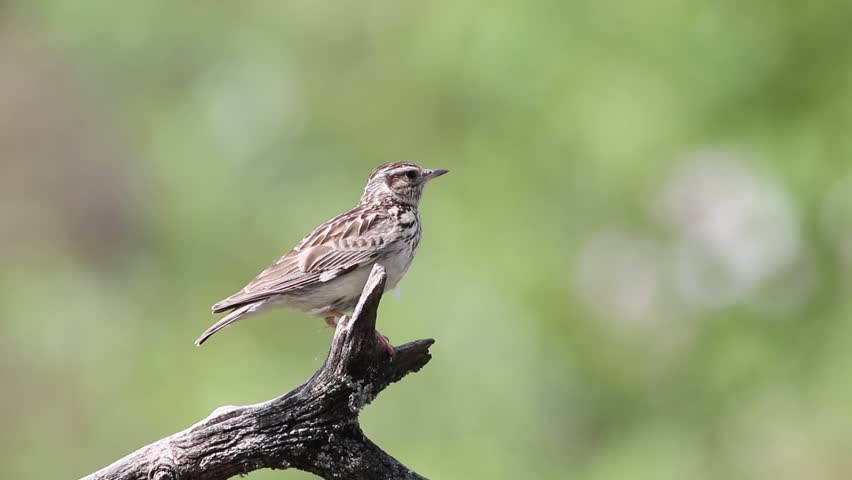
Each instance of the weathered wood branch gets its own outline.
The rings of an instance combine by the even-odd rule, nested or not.
[[[387,454],[364,435],[358,423],[358,412],[390,384],[423,367],[431,358],[429,351],[433,339],[419,340],[397,347],[392,359],[375,338],[376,313],[384,288],[386,274],[378,264],[372,271],[352,318],[344,317],[338,324],[328,356],[322,367],[305,383],[283,396],[255,405],[222,407],[194,426],[146,446],[89,476],[83,480],[191,480],[224,479],[262,468],[281,469],[294,468],[313,473],[325,479],[369,480],[380,479],[424,479]]]

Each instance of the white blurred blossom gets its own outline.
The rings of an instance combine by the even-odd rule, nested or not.
[[[735,155],[719,152],[704,152],[686,159],[676,166],[657,198],[658,215],[673,234],[672,260],[674,289],[686,304],[701,306],[723,306],[741,302],[762,287],[778,273],[794,264],[800,255],[800,226],[790,197],[779,185],[748,168]]]

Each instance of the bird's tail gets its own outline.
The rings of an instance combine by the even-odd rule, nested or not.
[[[206,341],[209,337],[233,323],[246,317],[255,311],[259,304],[255,303],[242,306],[229,313],[203,332],[202,335],[195,340],[195,345],[199,346]]]

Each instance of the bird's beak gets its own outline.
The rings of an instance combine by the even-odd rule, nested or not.
[[[448,173],[448,170],[444,169],[437,169],[433,170],[429,170],[423,178],[424,178],[424,183],[429,181],[433,179]]]

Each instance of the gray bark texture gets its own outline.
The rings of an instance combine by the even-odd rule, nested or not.
[[[375,265],[352,317],[343,317],[338,324],[328,356],[323,365],[307,382],[283,396],[254,405],[220,407],[205,419],[189,428],[143,447],[110,465],[87,476],[82,480],[204,480],[225,479],[263,468],[280,469],[294,468],[312,473],[326,479],[368,480],[385,479],[424,479],[387,454],[364,435],[358,423],[358,412],[390,384],[423,367],[431,359],[429,348],[433,343],[432,339],[419,340],[396,347],[393,358],[378,344],[375,335],[376,312],[383,292],[386,276],[384,268]]]

